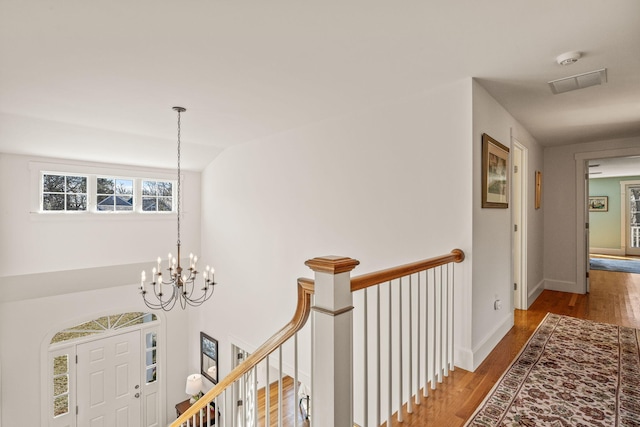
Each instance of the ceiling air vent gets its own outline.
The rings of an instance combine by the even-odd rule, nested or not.
[[[557,94],[602,84],[607,82],[606,68],[603,69],[576,75],[548,82],[553,93]]]

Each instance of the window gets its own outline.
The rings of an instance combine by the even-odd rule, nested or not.
[[[39,194],[33,198],[32,207],[39,212],[62,213],[74,212],[95,213],[169,213],[174,212],[174,192],[176,188],[176,181],[167,179],[162,175],[150,179],[140,176],[136,177],[136,172],[131,170],[131,176],[113,176],[109,170],[95,170],[90,173],[80,172],[76,169],[70,168],[71,172],[67,171],[40,169],[37,173],[39,190]]]
[[[51,344],[59,343],[79,338],[103,333],[107,331],[124,328],[151,322],[158,320],[156,315],[151,313],[135,312],[125,313],[101,317],[60,331],[53,336],[51,340]]]
[[[97,180],[96,192],[97,194],[96,207],[98,211],[133,211],[134,207],[133,184],[133,179],[125,179],[98,177]]]
[[[157,381],[157,335],[155,331],[147,333],[145,337],[145,346],[146,354],[145,358],[146,376],[146,383],[148,384]]]
[[[170,212],[173,208],[172,198],[173,190],[172,192],[173,187],[172,183],[168,181],[142,181],[142,211],[149,212],[157,211]]]
[[[50,174],[43,174],[42,185],[42,209],[45,211],[87,211],[87,176],[77,176]]]
[[[68,354],[53,357],[53,415],[54,417],[65,414],[69,412],[69,358]]]

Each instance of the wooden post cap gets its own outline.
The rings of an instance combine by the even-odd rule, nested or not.
[[[322,257],[316,257],[305,262],[305,265],[316,272],[322,272],[334,274],[352,271],[360,263],[359,261],[348,257],[336,256],[324,256]]]

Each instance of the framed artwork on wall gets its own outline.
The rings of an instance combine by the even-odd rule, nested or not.
[[[482,208],[508,208],[509,182],[509,148],[508,148],[486,134],[482,134]]]
[[[589,196],[589,212],[608,212],[608,196]]]
[[[201,374],[213,383],[216,384],[218,383],[218,341],[209,336],[205,333],[201,331],[200,336],[201,358]]]
[[[535,174],[535,209],[539,209],[541,207],[542,187],[542,175],[541,171],[536,171]]]

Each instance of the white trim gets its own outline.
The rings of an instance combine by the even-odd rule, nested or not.
[[[579,286],[576,282],[556,280],[548,279],[544,279],[544,289],[553,290],[564,292],[581,293],[578,288]]]
[[[545,288],[544,285],[545,282],[543,278],[535,287],[529,289],[527,305],[528,309],[534,301],[538,298]]]
[[[514,325],[514,312],[509,312],[507,316],[489,333],[485,337],[472,351],[472,371],[475,371],[478,367]]]
[[[30,192],[30,212],[32,216],[60,218],[69,216],[77,220],[77,215],[85,216],[90,215],[91,218],[104,217],[110,218],[135,215],[166,216],[175,217],[177,203],[176,194],[177,178],[176,173],[170,173],[165,170],[123,168],[115,165],[93,165],[79,164],[70,162],[60,163],[30,161],[28,165],[31,177]],[[87,211],[42,211],[42,177],[44,173],[87,176]],[[124,178],[133,180],[134,194],[134,206],[132,211],[97,211],[96,206],[96,177],[103,177]],[[142,211],[142,181],[166,181],[172,183],[173,199],[172,211],[167,212],[149,211]],[[180,174],[180,181],[184,184],[184,174]]]
[[[145,333],[151,329],[157,329],[157,342],[161,344],[156,349],[156,360],[158,383],[158,413],[159,425],[166,425],[166,413],[164,409],[166,398],[166,389],[167,385],[165,364],[166,356],[166,322],[165,313],[152,311],[157,316],[155,321],[134,325],[120,329],[109,329],[101,333],[59,343],[51,344],[51,340],[56,333],[65,329],[105,316],[130,312],[151,312],[134,308],[120,310],[116,309],[100,312],[63,322],[51,328],[44,338],[41,344],[41,397],[40,401],[41,411],[41,426],[51,426],[50,407],[52,392],[49,386],[50,382],[49,355],[53,352],[63,351],[68,348],[73,349],[72,354],[76,354],[78,345],[137,330],[141,333],[140,357],[144,360],[145,350],[144,341]],[[141,381],[146,381],[146,367],[143,361],[141,365]],[[141,422],[145,415],[144,402],[142,407]],[[72,376],[75,376],[76,363],[74,359]],[[75,382],[70,381],[69,388],[75,388]],[[75,415],[71,427],[75,426],[76,420]],[[141,392],[146,383],[141,382]],[[73,399],[73,407],[75,407],[75,393]],[[70,408],[72,400],[70,396]]]
[[[586,249],[586,241],[584,230],[584,225],[587,219],[586,215],[587,195],[584,187],[585,175],[588,175],[588,167],[586,163],[592,159],[623,157],[640,155],[640,147],[633,147],[631,148],[626,148],[576,153],[574,157],[576,164],[575,170],[576,188],[576,242],[576,283],[574,284],[578,293],[585,293],[587,290],[586,270],[587,260],[584,258],[588,256]],[[555,281],[545,281],[550,284]],[[551,289],[547,285],[546,289]]]
[[[512,136],[512,151],[514,155],[514,161],[510,162],[515,165],[515,152],[517,149],[520,153],[520,171],[518,171],[520,182],[519,195],[520,205],[518,210],[513,204],[512,215],[512,232],[515,224],[519,223],[520,246],[519,250],[520,256],[520,273],[517,279],[518,287],[516,298],[518,302],[513,305],[518,309],[527,309],[528,305],[527,292],[528,294],[527,271],[527,235],[528,225],[527,221],[528,215],[528,149]],[[513,272],[515,263],[515,232],[513,232],[511,241],[512,249],[511,277],[514,278]],[[515,185],[512,185],[512,202],[514,199]],[[516,213],[519,209],[519,218],[515,218]],[[512,171],[512,178],[514,174]]]
[[[618,256],[624,256],[625,252],[625,248],[624,246],[620,248],[597,248],[591,247],[590,249],[590,253],[595,254],[607,255]]]

